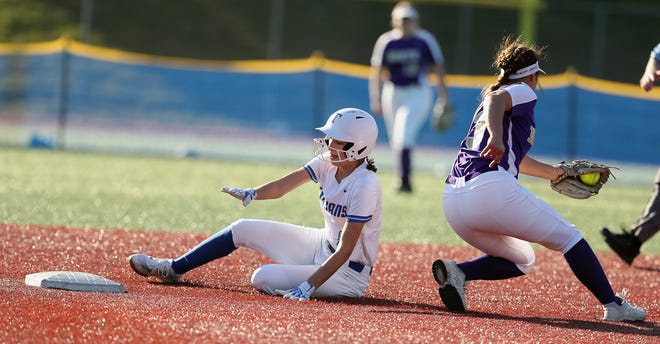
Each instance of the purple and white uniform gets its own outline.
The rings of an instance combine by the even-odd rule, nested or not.
[[[535,256],[530,242],[538,243],[550,249],[565,253],[583,238],[578,230],[545,202],[534,195],[518,183],[519,167],[521,162],[534,143],[535,132],[534,109],[537,99],[535,91],[524,82],[500,87],[512,97],[512,109],[504,114],[503,122],[503,142],[505,146],[505,153],[498,166],[492,168],[488,166],[492,160],[478,156],[486,146],[490,135],[487,129],[483,111],[483,103],[479,106],[475,114],[467,136],[461,143],[461,147],[447,181],[443,195],[443,207],[447,220],[457,234],[468,243],[489,255],[506,259],[514,263],[522,273],[528,273],[534,264]]]
[[[377,40],[372,53],[371,66],[388,70],[390,75],[389,80],[384,83],[381,94],[381,106],[391,146],[396,149],[411,148],[415,143],[417,134],[423,125],[429,114],[433,103],[433,91],[428,82],[428,76],[433,65],[445,62],[439,45],[431,33],[422,29],[416,29],[411,38],[403,38],[401,30],[393,29],[382,34]]]
[[[505,120],[503,124],[503,141],[505,145],[505,152],[498,167],[489,167],[491,159],[479,156],[487,145],[490,135],[486,128],[486,120],[483,115],[483,102],[478,108],[475,114],[467,136],[461,143],[461,147],[448,179],[450,183],[459,178],[463,178],[467,181],[483,173],[500,169],[507,171],[517,178],[519,173],[518,168],[523,158],[531,148],[534,141],[535,133],[534,110],[537,99],[535,92],[525,82],[501,87],[512,97],[512,110],[504,114]]]

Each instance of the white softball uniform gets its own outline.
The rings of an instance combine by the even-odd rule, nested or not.
[[[583,238],[580,232],[562,216],[545,202],[534,195],[518,183],[519,165],[533,143],[535,134],[534,108],[537,98],[534,90],[524,83],[520,83],[501,87],[510,94],[512,101],[512,109],[504,114],[503,141],[505,145],[505,153],[498,166],[489,167],[491,160],[478,156],[487,145],[490,135],[486,129],[482,102],[475,113],[468,134],[461,144],[461,148],[447,180],[443,195],[443,206],[446,218],[453,229],[463,240],[489,255],[513,261],[523,273],[528,273],[534,264],[535,258],[534,252],[529,242],[538,243],[550,249],[565,253]]]
[[[304,166],[312,181],[319,184],[320,194],[320,206],[324,217],[325,227],[320,229],[264,220],[239,220],[231,225],[234,245],[248,247],[266,255],[276,263],[263,266],[256,270],[251,278],[254,288],[273,295],[277,289],[285,290],[295,288],[315,272],[330,256],[337,248],[345,222],[364,222],[362,232],[348,261],[312,294],[318,297],[337,296],[360,297],[365,293],[376,258],[382,221],[381,185],[377,176],[373,171],[368,170],[366,161],[338,184],[335,178],[337,168],[329,162],[315,158]]]

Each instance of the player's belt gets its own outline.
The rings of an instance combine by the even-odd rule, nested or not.
[[[504,168],[498,165],[497,167],[491,168],[490,167],[478,168],[470,172],[466,175],[462,177],[455,177],[450,174],[445,180],[446,184],[455,185],[459,179],[464,179],[463,183],[467,182],[477,177],[482,174],[495,171],[505,171]]]
[[[364,270],[366,266],[364,264],[357,262],[353,261],[349,261],[349,262],[348,266],[355,271],[359,273],[360,273]],[[329,242],[327,242],[328,249],[332,252],[330,253],[335,253],[335,250]],[[369,267],[369,273],[371,276],[372,271],[372,267]]]
[[[417,82],[410,82],[408,83],[393,83],[395,87],[403,88],[410,87],[417,87],[421,86],[421,83]]]
[[[459,179],[451,175],[449,175],[446,179],[445,181],[447,185],[448,184],[455,185],[455,183]],[[470,174],[463,177],[465,182],[469,181],[472,177],[474,175],[470,175]]]

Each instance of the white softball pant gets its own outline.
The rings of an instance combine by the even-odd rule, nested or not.
[[[548,204],[520,185],[515,177],[505,171],[500,170],[483,174],[466,182],[462,177],[454,185],[446,184],[443,195],[443,206],[446,218],[453,229],[461,238],[471,245],[489,255],[506,259],[514,262],[523,273],[529,273],[535,261],[535,255],[530,242],[538,243],[549,249],[565,253],[583,238],[579,231]]]
[[[397,149],[411,148],[415,145],[417,135],[429,117],[432,106],[433,98],[433,90],[429,85],[417,86],[398,87],[390,82],[384,83],[381,95],[381,104],[383,115],[391,147]]]
[[[247,247],[266,255],[276,263],[262,266],[253,273],[251,280],[254,287],[258,290],[272,295],[276,294],[275,289],[285,290],[294,288],[311,276],[331,254],[322,229],[312,228],[285,223],[271,221],[242,219],[237,221],[230,225],[235,247]],[[349,267],[347,262],[329,278],[326,282],[316,289],[312,296],[321,297],[337,296],[360,297],[364,295],[370,279],[370,267],[364,268],[361,273]]]

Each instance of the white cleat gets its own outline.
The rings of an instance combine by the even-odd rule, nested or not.
[[[437,260],[433,263],[432,270],[435,279],[440,286],[439,291],[440,297],[449,311],[466,312],[466,306],[464,294],[465,279],[465,275],[460,269],[455,261],[451,260]]]
[[[622,301],[622,304],[620,305],[615,302],[613,302],[603,305],[604,313],[603,320],[616,321],[642,321],[646,319],[647,313],[645,310],[631,305],[624,299],[628,294],[628,290],[624,289],[621,294],[616,296]]]
[[[168,283],[177,283],[184,274],[177,274],[172,268],[172,259],[157,258],[153,258],[147,255],[141,254],[134,254],[129,257],[128,260],[131,267],[134,271],[140,275],[147,277],[151,276],[155,276]]]

